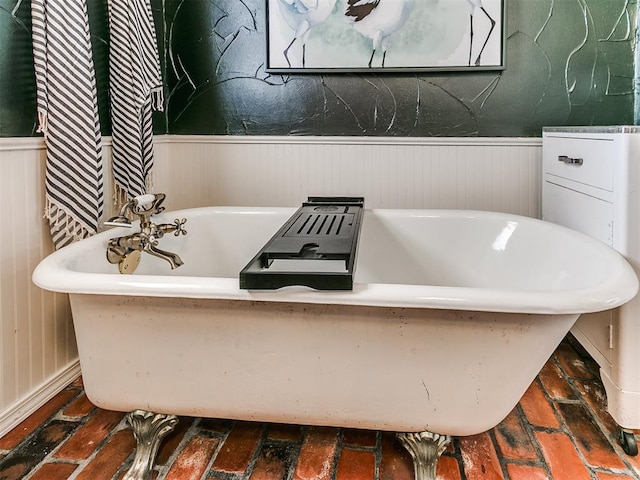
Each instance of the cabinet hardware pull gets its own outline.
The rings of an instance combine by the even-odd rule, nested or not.
[[[560,155],[559,157],[558,155],[558,161],[560,161],[566,164],[577,165],[582,165],[583,163],[583,159],[581,158],[572,158],[564,155]]]

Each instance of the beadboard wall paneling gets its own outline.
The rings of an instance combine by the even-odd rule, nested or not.
[[[491,210],[536,217],[540,216],[540,181],[541,139],[477,138],[448,138],[438,139],[350,137],[299,137],[167,136],[171,150],[170,157],[181,162],[171,162],[176,177],[185,180],[180,168],[187,158],[203,170],[187,172],[212,204],[233,205],[296,206],[310,195],[352,195],[365,196],[367,208],[430,208]]]
[[[43,216],[45,150],[39,139],[9,140],[0,142],[0,217],[3,227],[0,231],[0,410],[0,434],[5,432],[44,400],[56,393],[56,389],[47,388],[52,379],[75,368],[77,376],[77,351],[67,296],[41,290],[32,283],[31,274],[38,262],[53,249],[46,222]],[[41,392],[38,401],[29,407],[25,403],[25,399],[31,399],[34,391]]]
[[[153,186],[155,191],[165,193],[167,197],[164,205],[170,210],[213,205],[219,204],[217,191],[212,182],[219,177],[217,173],[217,163],[212,156],[216,153],[196,143],[181,142],[180,137],[164,136],[159,136],[155,138],[154,149],[154,159]]]
[[[441,139],[333,137],[159,136],[155,142],[155,191],[167,193],[166,205],[169,210],[210,205],[238,205],[297,206],[310,195],[363,195],[369,208],[448,208],[493,210],[538,217],[540,213],[540,175],[541,139],[486,139],[454,138]],[[44,145],[41,138],[0,138],[0,273],[0,435],[5,433],[46,401],[79,373],[75,340],[67,296],[43,291],[31,283],[31,274],[37,263],[53,250],[43,213],[45,157]],[[106,217],[114,213],[112,183],[105,182]],[[105,172],[109,172],[111,154],[110,139],[104,138]]]

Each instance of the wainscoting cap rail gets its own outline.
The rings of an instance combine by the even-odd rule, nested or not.
[[[0,151],[15,151],[39,149],[44,149],[45,147],[44,139],[41,135],[37,137],[6,137],[0,138]]]
[[[41,150],[45,148],[44,136],[34,136],[32,137],[0,137],[0,151],[11,151],[34,150]],[[102,141],[103,145],[111,145],[111,136],[103,136]]]
[[[207,143],[212,144],[216,143],[231,144],[293,144],[344,145],[391,145],[424,146],[450,146],[454,145],[467,146],[523,146],[540,147],[542,143],[541,137],[399,137],[377,136],[252,136],[238,135],[234,136],[226,135],[165,135],[153,137],[156,143]]]
[[[170,144],[174,143],[191,144],[274,144],[325,145],[375,145],[420,146],[502,146],[541,147],[542,139],[538,137],[395,137],[339,136],[244,136],[214,135],[155,135],[154,144]],[[28,149],[45,149],[44,138],[40,136],[32,137],[10,137],[0,138],[0,151],[18,151]],[[111,145],[111,136],[103,136],[103,145]]]

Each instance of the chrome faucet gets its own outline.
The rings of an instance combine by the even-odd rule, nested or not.
[[[123,205],[118,215],[105,222],[105,226],[121,226],[132,228],[130,216],[138,216],[140,221],[140,231],[131,235],[113,238],[109,240],[107,248],[107,260],[113,264],[118,264],[121,273],[132,273],[139,261],[140,252],[144,252],[167,261],[173,270],[184,263],[177,254],[157,248],[158,240],[168,233],[172,233],[176,236],[188,234],[184,228],[187,219],[175,219],[173,223],[156,224],[151,221],[152,215],[162,212],[165,208],[161,206],[167,195],[161,194],[147,194],[136,197]]]

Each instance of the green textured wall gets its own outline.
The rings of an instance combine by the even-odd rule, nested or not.
[[[28,14],[29,2],[25,0],[20,4],[10,0],[0,0],[0,136],[19,136],[30,135],[34,129],[35,117],[35,93],[30,36],[30,20]]]
[[[167,91],[165,113],[155,116],[156,133],[182,134],[462,136],[539,136],[543,125],[583,125],[632,124],[634,120],[634,50],[637,2],[633,0],[507,0],[507,69],[503,72],[441,74],[319,75],[270,75],[264,72],[265,32],[265,0],[153,0]],[[35,95],[30,42],[29,1],[0,0],[0,136],[33,136],[35,125]],[[100,108],[103,133],[108,133],[106,81],[106,0],[88,0],[100,97]]]
[[[31,39],[30,0],[0,0],[0,135],[5,137],[34,135],[37,127],[35,87]],[[110,129],[108,110],[108,95],[107,88],[108,66],[107,60],[108,52],[108,37],[107,0],[87,0],[87,8],[90,20],[92,43],[98,88],[100,117],[103,133],[108,133]]]

